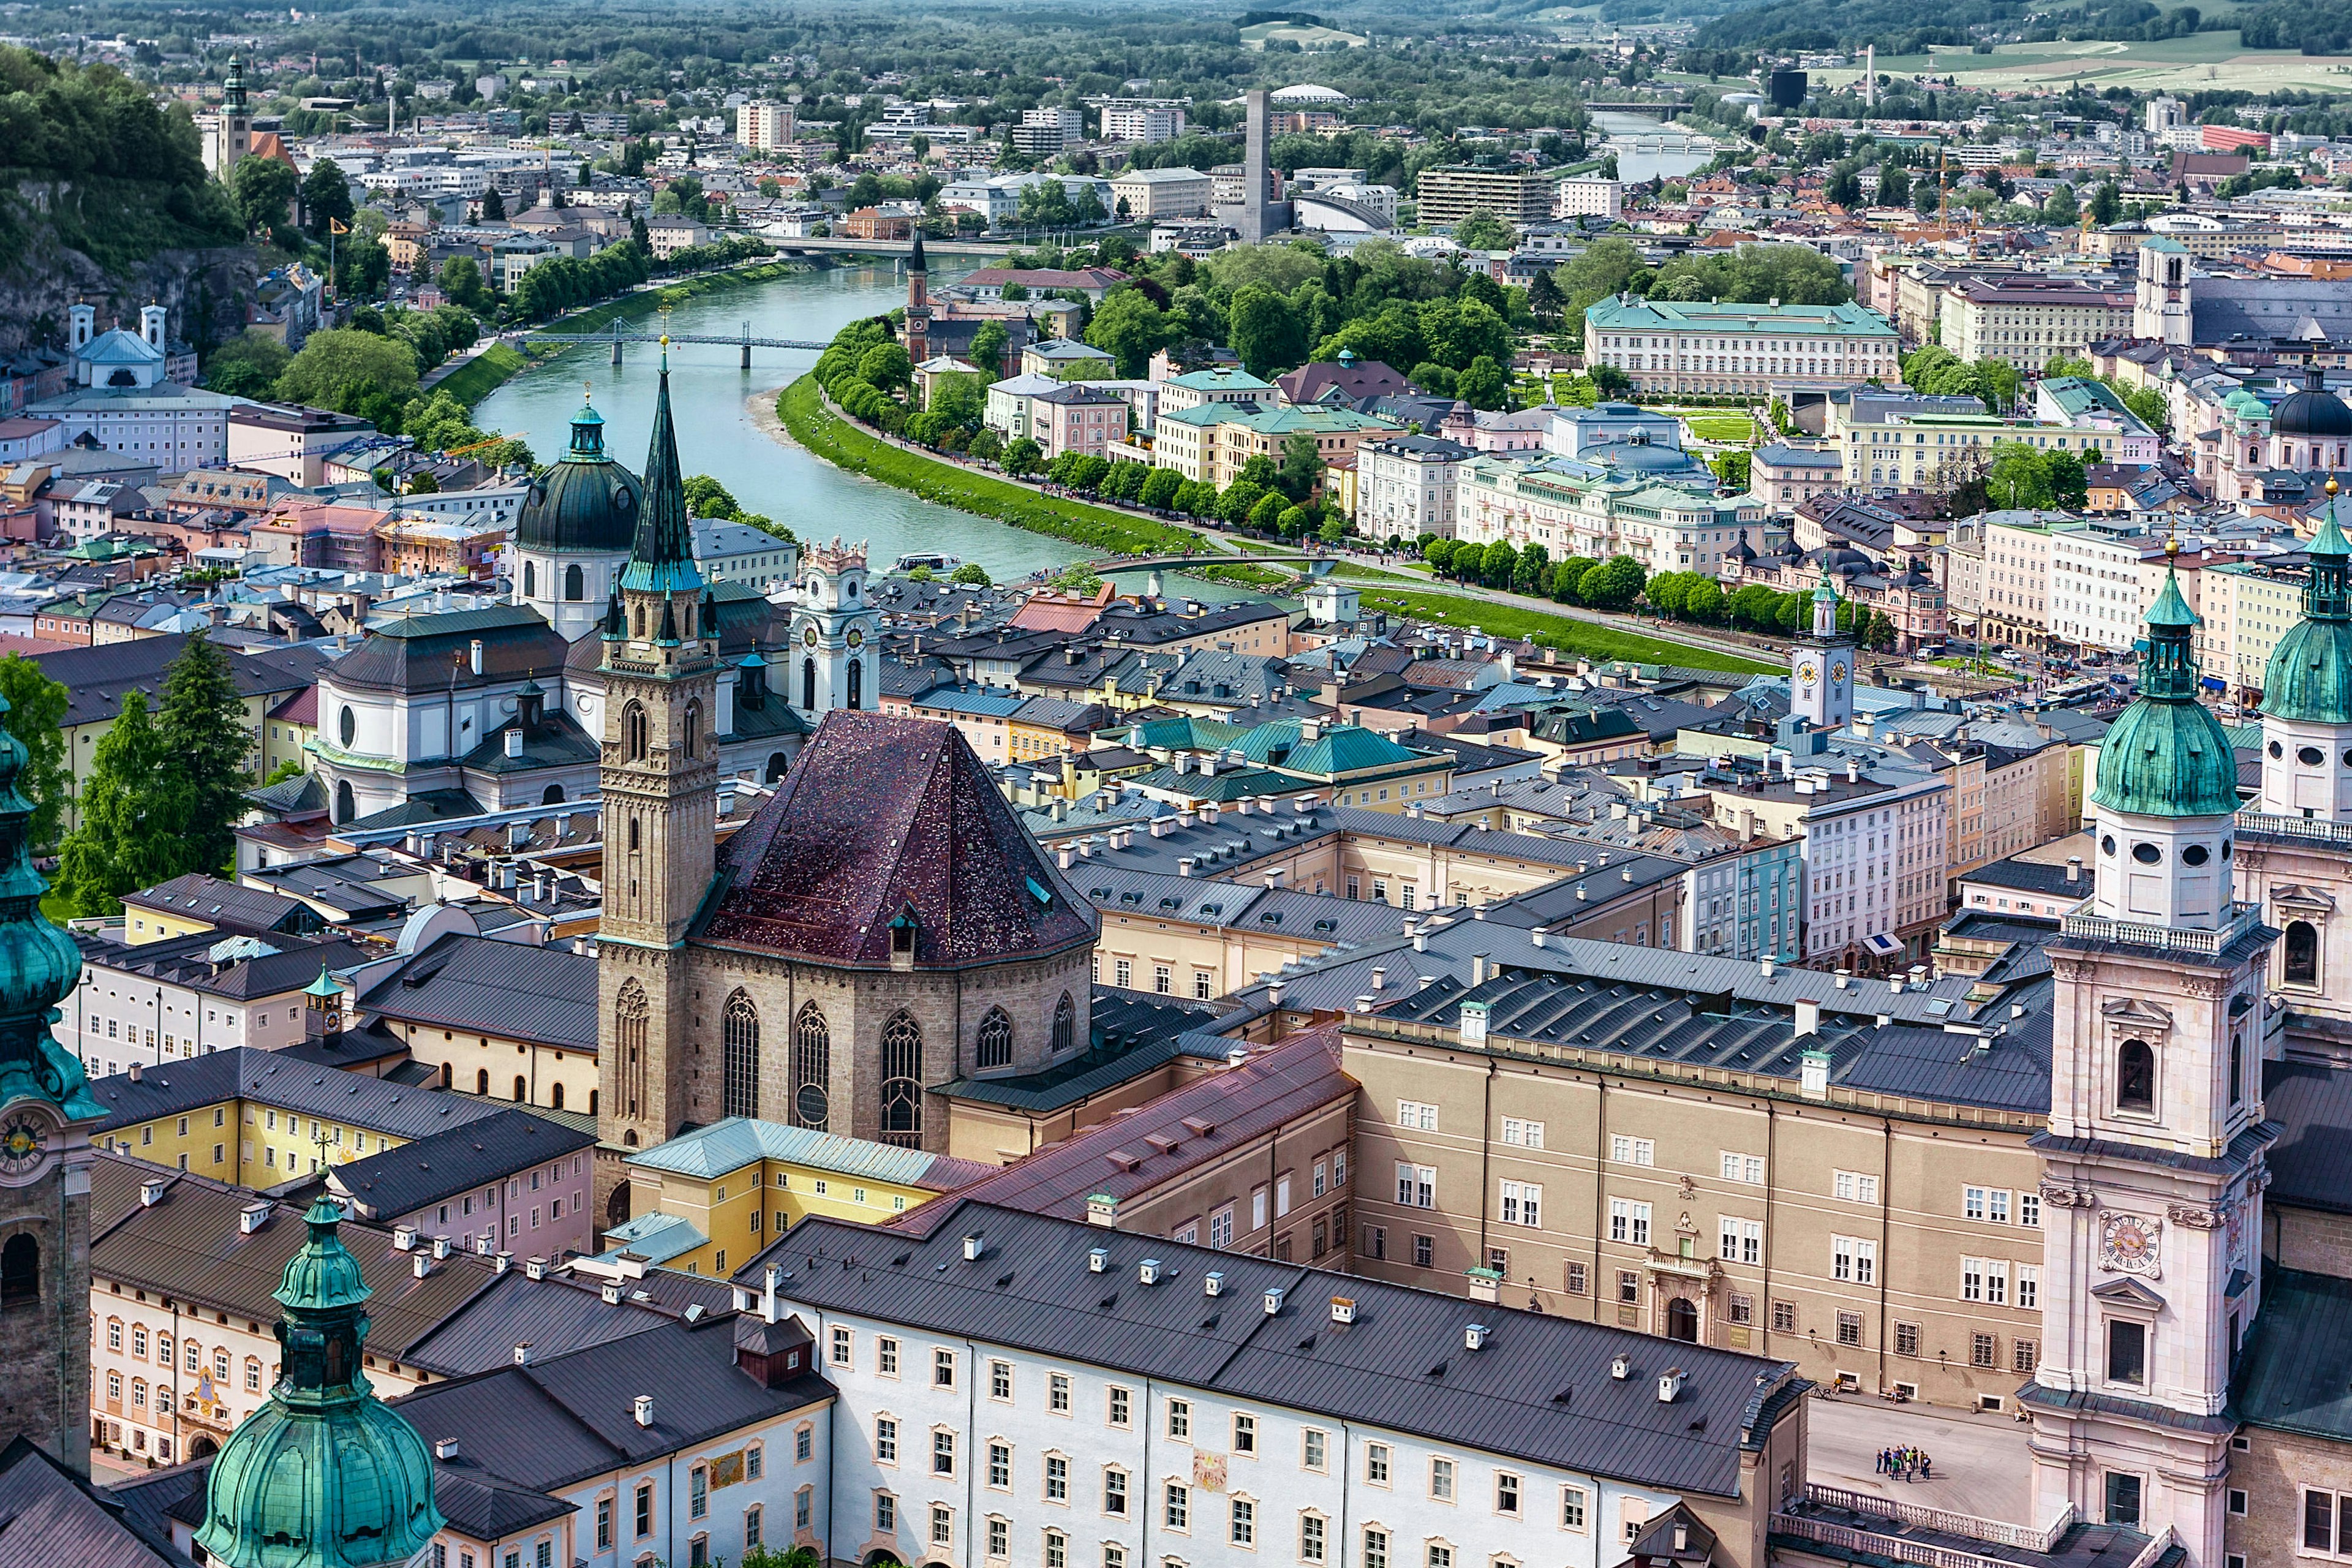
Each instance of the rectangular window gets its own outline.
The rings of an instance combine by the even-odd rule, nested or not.
[[[1007,1443],[992,1441],[987,1445],[987,1485],[992,1489],[1003,1489],[1011,1487],[1012,1449]]]
[[[2038,1266],[2021,1264],[2016,1266],[2014,1302],[2017,1307],[2027,1310],[2038,1310]]]
[[[1068,1568],[1067,1538],[1061,1531],[1047,1530],[1044,1536],[1044,1568]]]
[[[2041,1220],[2041,1198],[2038,1193],[2021,1191],[2018,1195],[2018,1223],[2023,1226],[2040,1227]]]
[[[1520,1515],[1521,1479],[1516,1475],[1498,1472],[1496,1478],[1496,1510],[1497,1513],[1515,1518]]]
[[[1391,1450],[1387,1445],[1380,1443],[1368,1443],[1365,1448],[1365,1479],[1368,1484],[1386,1487],[1389,1483],[1391,1473]]]
[[[1213,1213],[1210,1219],[1210,1246],[1213,1249],[1223,1250],[1229,1249],[1233,1241],[1234,1208],[1230,1204]]]
[[[1564,1484],[1560,1490],[1560,1527],[1567,1530],[1580,1531],[1586,1529],[1588,1514],[1588,1496],[1583,1487]]]
[[[1721,1178],[1726,1181],[1751,1184],[1763,1184],[1766,1163],[1762,1157],[1723,1151],[1719,1155]]]
[[[1301,1516],[1300,1526],[1299,1556],[1303,1563],[1320,1563],[1326,1561],[1326,1534],[1327,1521],[1319,1516],[1309,1514]]]
[[[1762,1246],[1762,1225],[1758,1221],[1722,1217],[1719,1222],[1719,1257],[1723,1261],[1757,1265],[1760,1263]]]
[[[1538,1149],[1544,1148],[1545,1122],[1506,1117],[1503,1121],[1503,1141],[1507,1145]]]
[[[1236,1413],[1233,1417],[1232,1451],[1237,1454],[1255,1454],[1256,1450],[1257,1419],[1253,1415]]]
[[[1649,1243],[1652,1210],[1650,1204],[1612,1198],[1610,1204],[1610,1238],[1613,1241],[1645,1247]]]
[[[1396,1167],[1397,1202],[1400,1206],[1433,1208],[1434,1167],[1399,1163]]]
[[[2020,1339],[2012,1342],[2012,1372],[2032,1374],[2038,1367],[2038,1341]]]
[[[650,1483],[641,1483],[636,1487],[634,1496],[634,1518],[635,1535],[640,1538],[649,1535],[653,1529],[653,1503],[654,1489]]]
[[[1833,1173],[1833,1195],[1839,1200],[1874,1205],[1878,1200],[1878,1178],[1875,1174],[1841,1171]]]
[[[933,1359],[933,1385],[940,1388],[954,1388],[956,1377],[956,1365],[954,1352],[945,1350],[935,1350]]]
[[[1326,1470],[1328,1463],[1328,1435],[1320,1429],[1307,1428],[1302,1431],[1301,1459],[1302,1468],[1310,1471],[1320,1473]]]
[[[1229,1520],[1229,1538],[1232,1544],[1238,1546],[1251,1546],[1255,1544],[1255,1503],[1249,1500],[1236,1498],[1230,1500]]]
[[[1066,1373],[1049,1373],[1049,1413],[1067,1415],[1071,1407],[1071,1381]]]
[[[1862,1325],[1862,1314],[1855,1312],[1841,1310],[1837,1315],[1837,1342],[1843,1346],[1857,1346],[1861,1345]]]
[[[992,1518],[987,1522],[987,1556],[996,1561],[1009,1558],[1009,1542],[1010,1521],[1000,1518]]]
[[[1861,1284],[1874,1284],[1875,1276],[1876,1243],[1872,1239],[1843,1237],[1832,1237],[1833,1278],[1839,1281]]]
[[[1453,1501],[1455,1494],[1455,1466],[1453,1460],[1439,1458],[1431,1459],[1430,1471],[1430,1496],[1433,1500]]]
[[[1124,1471],[1114,1468],[1106,1468],[1103,1479],[1103,1510],[1108,1514],[1124,1516],[1127,1511],[1128,1491],[1128,1476]]]
[[[1171,1398],[1165,1406],[1166,1421],[1165,1436],[1172,1439],[1190,1440],[1191,1407],[1188,1400]]]
[[[1391,1568],[1390,1556],[1390,1537],[1386,1531],[1376,1528],[1366,1528],[1363,1532],[1362,1568]]]
[[[1614,1163],[1647,1166],[1654,1165],[1654,1141],[1647,1139],[1640,1139],[1619,1135],[1612,1138],[1612,1158]]]
[[[877,1342],[877,1371],[879,1375],[893,1377],[898,1375],[899,1369],[899,1342],[895,1337],[878,1336]]]
[[[1435,1239],[1430,1235],[1415,1233],[1412,1237],[1412,1259],[1414,1267],[1426,1268],[1434,1267],[1433,1254]]]
[[[2110,1382],[2137,1385],[2145,1383],[2147,1362],[2147,1328],[2139,1322],[2112,1320],[2107,1324],[2107,1377]]]
[[[1639,1303],[1640,1277],[1637,1272],[1622,1269],[1618,1274],[1618,1300],[1620,1303]]]
[[[1570,1262],[1564,1265],[1563,1289],[1568,1295],[1581,1297],[1588,1293],[1588,1267],[1582,1262]]]
[[[1438,1108],[1433,1104],[1406,1100],[1398,1100],[1397,1121],[1400,1129],[1437,1131]]]
[[[1895,1348],[1897,1354],[1911,1357],[1919,1355],[1920,1328],[1916,1323],[1898,1321],[1895,1325]]]
[[[1113,1386],[1107,1390],[1107,1421],[1111,1426],[1124,1428],[1131,1422],[1131,1391],[1124,1387]]]
[[[942,1430],[934,1432],[932,1471],[935,1475],[951,1476],[955,1473],[956,1455],[956,1433]]]
[[[1970,1365],[1975,1368],[1990,1370],[1997,1368],[1999,1360],[1999,1340],[1997,1335],[1982,1332],[1976,1332],[1971,1334]]]
[[[1178,1482],[1169,1482],[1164,1486],[1163,1501],[1163,1523],[1167,1529],[1181,1531],[1189,1530],[1189,1488]]]
[[[1013,1398],[1013,1372],[1011,1363],[1000,1360],[992,1360],[990,1363],[990,1397],[994,1400],[1005,1401]]]
[[[1049,1454],[1045,1462],[1045,1497],[1047,1501],[1066,1502],[1068,1499],[1068,1462],[1066,1457]]]
[[[2105,1523],[2136,1530],[2141,1523],[2142,1479],[2140,1476],[2110,1472],[2105,1479]]]
[[[880,1463],[896,1464],[898,1456],[898,1423],[890,1417],[877,1417],[876,1423],[876,1458]]]
[[[689,1471],[689,1519],[699,1520],[707,1517],[709,1477],[707,1468],[698,1464]]]
[[[1540,1226],[1541,1184],[1506,1180],[1501,1183],[1501,1221],[1505,1224],[1536,1227]]]
[[[1121,989],[1131,988],[1133,973],[1133,965],[1130,960],[1122,958],[1115,961],[1115,985]]]
[[[935,1504],[930,1508],[930,1539],[934,1547],[944,1547],[952,1545],[954,1538],[952,1510],[945,1506]]]

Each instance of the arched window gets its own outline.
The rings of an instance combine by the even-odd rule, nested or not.
[[[37,1303],[40,1295],[40,1254],[37,1239],[30,1234],[20,1233],[10,1237],[0,1248],[0,1307]]]
[[[1011,1065],[1013,1054],[1013,1028],[1012,1020],[1002,1007],[992,1007],[981,1024],[978,1035],[976,1066],[982,1070],[1002,1068]]]
[[[783,779],[788,770],[788,761],[782,752],[772,754],[767,763],[765,772],[765,782],[772,784]]]
[[[565,798],[563,788],[561,784],[549,784],[542,793],[542,805],[562,804]]]
[[[698,703],[689,702],[685,712],[683,736],[685,755],[689,761],[698,758],[700,751],[702,717]]]
[[[551,1108],[560,1110],[564,1109],[564,1086],[558,1080],[551,1086]]]
[[[439,1088],[445,1091],[452,1089],[454,1085],[454,1067],[452,1063],[445,1061],[442,1065]]]
[[[881,1065],[881,1141],[905,1147],[920,1147],[921,1131],[921,1069],[922,1046],[920,1027],[909,1015],[902,1011],[890,1017],[882,1033]]]
[[[523,564],[522,594],[525,598],[534,597],[536,594],[535,571],[535,562],[526,559]]]
[[[489,1092],[489,1076],[487,1068],[478,1069],[476,1094],[486,1097]]]
[[[615,1004],[615,1039],[619,1056],[617,1066],[623,1113],[635,1118],[644,1101],[648,1047],[648,1007],[643,989],[633,978],[622,987]]]
[[[628,821],[627,847],[630,852],[635,852],[639,849],[641,841],[640,820],[633,816]]]
[[[599,1090],[593,1087],[589,1092],[587,1113],[592,1118],[598,1114],[599,1101]]]
[[[2116,1073],[2116,1106],[2126,1111],[2152,1112],[2155,1104],[2154,1061],[2152,1047],[2141,1040],[2132,1039],[2124,1042],[2118,1052]]]
[[[519,1104],[528,1100],[527,1079],[524,1075],[517,1074],[513,1080],[513,1088],[512,1100]]]
[[[2230,1080],[2228,1088],[2228,1103],[2233,1108],[2242,1103],[2243,1097],[2245,1061],[2242,1032],[2233,1032],[2230,1058]]]
[[[852,710],[859,710],[862,707],[862,661],[853,658],[848,662],[846,673],[846,707]]]
[[[564,579],[564,598],[571,602],[582,602],[584,598],[584,574],[582,567],[576,563],[566,566]]]
[[[1056,1007],[1052,1026],[1051,1051],[1057,1056],[1069,1050],[1076,1042],[1076,1013],[1071,994],[1066,991],[1062,994]]]
[[[816,706],[816,666],[813,658],[804,658],[803,668],[803,690],[802,705],[804,710],[813,712]]]
[[[335,793],[336,811],[336,820],[339,825],[348,824],[356,817],[355,799],[352,788],[349,781],[338,781]]]
[[[824,1016],[814,1001],[801,1008],[794,1028],[792,1061],[793,1102],[792,1113],[795,1125],[824,1131],[829,1121],[829,1029]]]
[[[2318,944],[2315,926],[2308,921],[2297,920],[2288,922],[2284,931],[2283,980],[2286,984],[2314,986],[2317,984]]]
[[[622,725],[624,751],[626,761],[635,762],[645,760],[648,748],[648,724],[646,711],[640,703],[631,701],[625,710]]]
[[[732,1117],[756,1118],[759,1113],[758,1094],[760,1024],[756,1005],[740,989],[730,996],[726,1005],[723,1023],[722,1114]]]

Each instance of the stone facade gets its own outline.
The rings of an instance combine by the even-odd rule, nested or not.
[[[0,1291],[8,1310],[0,1310],[0,1433],[21,1435],[85,1474],[91,1435],[89,1319],[89,1146],[78,1135],[63,1157],[50,1162],[30,1184],[0,1192],[0,1257],[21,1237],[30,1237],[38,1247],[33,1294],[16,1300]]]

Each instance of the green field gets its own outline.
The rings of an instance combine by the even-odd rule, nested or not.
[[[1263,49],[1269,41],[1294,42],[1303,50],[1364,47],[1369,41],[1366,37],[1326,26],[1279,22],[1253,24],[1240,30],[1239,37],[1244,47]]]
[[[506,380],[527,366],[529,361],[525,353],[505,343],[495,343],[435,384],[434,391],[447,390],[456,400],[471,409]]]
[[[1898,79],[1920,73],[1952,77],[1961,87],[2011,89],[2058,87],[2078,80],[2095,89],[2117,86],[2138,89],[2233,89],[2261,91],[2289,88],[2342,92],[2352,89],[2352,57],[2307,57],[2290,50],[2246,50],[2234,29],[2153,41],[2064,41],[2000,45],[1990,55],[1978,55],[1966,48],[1934,48],[1928,55],[1878,58],[1877,70]],[[1815,73],[1818,87],[1847,86],[1859,78],[1859,68]]]
[[[786,386],[777,404],[778,418],[798,443],[829,462],[941,504],[1099,550],[1106,554],[1193,553],[1203,548],[1195,534],[1147,519],[1034,491],[948,462],[925,458],[890,445],[826,407],[814,377],[806,374]]]
[[[1529,639],[1575,654],[1603,660],[1617,659],[1748,673],[1774,673],[1779,667],[1659,638],[1620,631],[1595,623],[1512,605],[1458,598],[1438,593],[1367,588],[1360,593],[1360,606],[1454,627],[1476,626],[1483,632]]]

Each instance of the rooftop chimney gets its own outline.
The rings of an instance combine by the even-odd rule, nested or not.
[[[452,1437],[445,1436],[436,1439],[434,1446],[434,1452],[436,1459],[446,1460],[454,1458],[458,1449],[458,1439]]]
[[[529,1364],[531,1342],[524,1341],[514,1343],[512,1353],[513,1363],[517,1365]]]
[[[140,1188],[140,1203],[142,1207],[152,1207],[160,1203],[166,1185],[164,1179],[158,1177],[151,1177],[142,1181]]]
[[[653,1424],[653,1397],[649,1394],[636,1395],[634,1402],[634,1421],[639,1427],[649,1428]]]
[[[240,1211],[239,1221],[240,1233],[246,1235],[254,1234],[266,1226],[271,1216],[272,1205],[267,1202],[257,1202],[244,1206]]]

